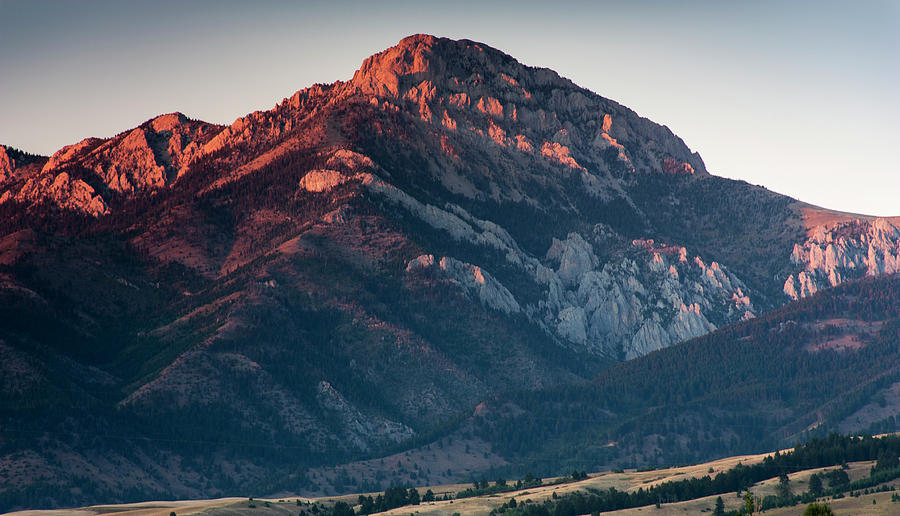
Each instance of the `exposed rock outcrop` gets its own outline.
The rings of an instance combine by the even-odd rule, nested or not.
[[[547,265],[522,250],[508,232],[492,222],[477,219],[458,206],[449,205],[446,210],[423,204],[375,176],[359,176],[372,192],[383,195],[436,229],[446,232],[453,239],[501,251],[509,264],[518,268],[535,283],[544,289],[544,299],[525,308],[525,312],[571,345],[625,358],[631,358],[707,333],[720,325],[754,316],[755,312],[746,284],[716,262],[707,265],[698,255],[689,260],[685,247],[657,245],[651,240],[634,241],[632,256],[601,264],[591,245],[579,233],[572,233],[564,240],[553,239],[545,258]],[[410,262],[406,271],[435,267],[434,257],[425,254]],[[462,284],[471,286],[473,274],[469,268],[466,273],[455,276]],[[440,260],[442,269],[460,271],[451,257]],[[511,312],[516,310],[498,308],[513,304],[504,302],[491,307]],[[482,302],[491,306],[484,296],[479,296]]]
[[[442,147],[451,158],[460,158],[458,147],[452,141],[465,139],[465,144],[514,150],[513,159],[525,163],[538,159],[551,166],[578,172],[589,191],[598,196],[607,196],[618,188],[608,177],[628,172],[706,175],[703,161],[666,128],[636,115],[633,111],[577,86],[551,70],[527,67],[502,52],[469,40],[456,41],[425,35],[415,35],[401,41],[398,45],[366,59],[351,81],[330,86],[332,96],[366,104],[386,112],[413,111],[422,122],[433,125],[442,136]],[[468,197],[486,197],[519,201],[532,197],[523,187],[530,172],[521,168],[492,177],[499,188],[484,190],[467,177],[466,169],[457,170],[451,159],[437,178],[450,189]],[[305,89],[297,100],[298,105],[307,94]]]
[[[69,164],[77,164],[96,173],[110,189],[126,193],[168,186],[186,170],[188,165],[201,154],[201,145],[210,139],[220,129],[216,125],[190,120],[181,113],[170,113],[155,118],[132,130],[107,140],[93,138],[85,140],[73,146],[65,147],[53,155],[41,172],[58,170]]]
[[[512,294],[498,281],[481,267],[460,261],[450,257],[442,257],[436,263],[433,255],[422,255],[409,262],[405,272],[414,274],[418,271],[433,272],[437,277],[451,281],[486,307],[509,314],[521,312],[521,308]]]
[[[805,242],[796,244],[789,259],[798,269],[786,279],[783,289],[784,293],[792,299],[797,299],[811,295],[823,288],[835,286],[847,280],[861,277],[900,272],[900,229],[887,219],[878,218],[871,221],[840,222],[829,227],[824,225],[817,226]]]
[[[8,154],[7,150],[4,146],[0,146],[0,184],[6,181],[12,174],[16,166],[15,160]]]
[[[330,106],[358,106],[384,113],[415,113],[419,120],[433,128],[440,137],[446,161],[429,172],[452,192],[468,197],[540,203],[534,197],[533,186],[542,183],[546,170],[530,170],[535,159],[543,167],[579,179],[590,193],[603,199],[621,194],[612,176],[627,172],[658,173],[706,172],[702,160],[668,129],[636,115],[633,111],[578,86],[550,70],[525,66],[500,51],[469,40],[456,41],[419,34],[403,39],[398,45],[366,59],[351,81],[302,89],[272,110],[252,113],[225,127],[190,120],[178,112],[161,116],[108,140],[92,138],[60,150],[44,165],[44,173],[59,172],[71,165],[94,171],[107,189],[128,194],[171,185],[197,159],[231,148],[251,148],[266,151],[249,162],[242,158],[229,158],[238,165],[232,173],[237,178],[301,146],[328,141],[328,132],[318,129],[296,132],[307,118]],[[458,150],[496,153],[499,147],[514,161],[504,161],[506,170],[473,169],[454,162],[465,158]],[[357,162],[349,150],[341,150],[326,167],[347,173],[349,168],[373,168],[374,162]],[[475,176],[490,173],[489,183]],[[554,195],[566,195],[553,185]]]
[[[689,260],[684,247],[659,245],[647,240],[633,242],[634,252],[629,256],[600,265],[589,243],[578,234],[570,234],[565,241],[554,240],[546,258],[555,269],[543,269],[541,279],[548,287],[546,300],[540,302],[540,309],[545,323],[565,339],[597,351],[631,358],[710,332],[720,325],[754,316],[754,309],[743,282],[714,261],[708,266],[699,256]]]
[[[28,179],[34,177],[39,170],[41,166],[47,159],[46,157],[30,154],[11,147],[0,145],[0,204],[6,200],[13,198],[17,191],[16,187]]]
[[[346,182],[349,178],[334,170],[323,169],[309,171],[301,180],[299,186],[304,189],[311,192],[326,192],[337,186]]]
[[[317,400],[324,409],[332,413],[340,420],[343,438],[348,448],[352,450],[369,451],[374,445],[383,446],[402,442],[414,436],[415,432],[406,425],[377,416],[369,416],[364,414],[356,407],[350,403],[327,381],[321,381],[317,386]]]
[[[51,203],[61,208],[80,212],[94,217],[98,217],[109,212],[105,201],[94,189],[83,180],[72,178],[66,171],[55,175],[51,174],[42,174],[38,177],[27,180],[15,195],[10,195],[0,199],[0,203],[12,198],[23,204],[34,204],[42,202]]]
[[[21,203],[49,202],[62,209],[77,211],[96,217],[108,213],[108,206],[102,196],[106,189],[126,194],[170,186],[201,153],[201,145],[219,131],[219,126],[191,120],[178,112],[157,117],[132,130],[108,139],[88,138],[76,144],[63,147],[47,160],[40,169],[25,181],[20,181],[0,196],[0,203],[13,199]],[[0,157],[0,184],[4,177],[4,163],[10,162]]]

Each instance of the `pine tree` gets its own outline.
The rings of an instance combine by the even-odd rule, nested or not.
[[[882,450],[878,455],[876,466],[874,467],[874,471],[881,471],[895,468],[900,466],[900,461],[895,453],[888,450]]]
[[[782,473],[779,477],[779,483],[776,490],[776,493],[779,499],[786,501],[792,498],[793,495],[790,484],[790,480],[786,474]]]
[[[823,488],[821,479],[818,474],[813,474],[809,481],[809,485],[808,490],[811,495],[815,497],[821,496],[823,492]]]
[[[353,509],[346,502],[340,501],[334,504],[332,512],[332,516],[355,516]]]
[[[744,504],[742,508],[742,514],[746,516],[752,516],[756,512],[757,504],[752,492],[748,489],[743,496],[743,500]]]
[[[835,516],[829,505],[822,503],[810,503],[807,507],[802,516]]]
[[[713,516],[724,516],[725,513],[724,502],[721,496],[718,496],[715,503],[715,507],[713,512]]]

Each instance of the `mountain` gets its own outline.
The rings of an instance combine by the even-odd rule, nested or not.
[[[265,488],[330,492],[347,483],[334,464],[365,464],[373,487],[393,473],[380,457],[457,437],[447,454],[470,468],[427,473],[443,481],[466,480],[477,471],[525,463],[470,417],[511,393],[582,389],[620,360],[633,359],[763,314],[790,301],[851,279],[897,271],[900,242],[897,221],[830,212],[755,186],[710,175],[699,156],[667,129],[546,69],[528,67],[482,43],[417,35],[365,60],[351,80],[301,89],[271,110],[252,113],[224,127],[168,113],[109,139],[90,138],[43,158],[0,146],[0,161],[0,389],[0,446],[1,508],[66,505],[157,496],[197,497]],[[423,472],[404,468],[405,480]]]

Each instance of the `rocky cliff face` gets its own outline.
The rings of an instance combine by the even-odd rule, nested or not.
[[[37,205],[41,203],[50,203],[60,208],[86,214],[95,217],[108,214],[109,210],[105,201],[88,183],[81,179],[71,177],[67,172],[61,172],[57,174],[44,174],[30,178],[26,181],[14,196],[9,190],[0,197],[0,203],[10,200],[14,200],[24,205]]]
[[[201,155],[201,146],[222,129],[218,126],[190,120],[181,113],[172,113],[159,116],[132,130],[107,140],[90,138],[72,146],[65,147],[53,155],[41,170],[41,174],[50,174],[73,164],[93,171],[111,191],[128,193],[167,186],[173,183],[192,161]]]
[[[222,128],[215,125],[190,120],[179,112],[157,117],[132,130],[109,139],[89,138],[61,149],[48,159],[39,170],[35,170],[23,181],[11,182],[0,196],[0,203],[13,200],[25,206],[47,202],[60,208],[98,217],[109,213],[108,203],[103,196],[106,192],[130,194],[165,187],[173,183],[201,153],[201,146]],[[4,159],[0,157],[0,175],[4,167]],[[0,176],[0,188],[4,182]]]
[[[887,219],[877,218],[873,220],[842,222],[831,225],[820,225],[811,230],[811,235],[804,242],[795,244],[790,259],[796,270],[784,283],[783,292],[793,299],[809,296],[822,289],[835,286],[847,280],[900,272],[900,231],[894,223]]]
[[[667,129],[640,117],[630,110],[579,87],[550,70],[523,66],[511,57],[482,44],[466,40],[456,41],[424,35],[416,35],[402,40],[397,46],[368,58],[350,82],[340,87],[342,95],[364,95],[376,101],[414,110],[422,120],[451,131],[463,131],[490,139],[497,145],[552,161],[587,174],[583,179],[587,188],[598,187],[597,180],[615,171],[685,174],[705,173],[704,162]]]
[[[508,313],[518,313],[523,305],[528,317],[554,336],[576,348],[623,358],[632,358],[708,332],[723,324],[752,317],[754,313],[748,286],[714,260],[708,266],[699,255],[689,258],[685,247],[657,245],[651,240],[636,240],[617,253],[615,259],[601,263],[592,246],[614,247],[600,228],[591,237],[592,245],[578,233],[570,233],[563,241],[553,238],[545,257],[540,259],[523,250],[510,233],[494,222],[476,218],[459,206],[450,204],[444,209],[423,203],[370,172],[343,175],[334,170],[312,170],[300,180],[301,187],[319,195],[350,181],[358,181],[369,195],[386,202],[451,239],[503,256],[503,267],[512,269],[519,280],[533,283],[540,292],[539,298],[520,301],[481,265],[466,264],[451,257],[436,259],[431,255],[423,255],[409,262],[407,272],[437,268],[442,276],[455,282],[486,306]]]
[[[16,167],[16,162],[9,154],[5,146],[0,146],[0,184],[6,181],[12,174]]]
[[[601,263],[593,248],[612,247],[601,227],[590,236],[591,243],[578,233],[569,233],[564,241],[554,238],[543,260],[524,252],[508,232],[492,222],[477,219],[456,205],[447,210],[424,205],[379,181],[366,178],[369,185],[378,184],[377,192],[384,194],[434,229],[444,232],[449,238],[500,253],[507,266],[536,286],[539,296],[521,304],[509,290],[487,273],[490,281],[481,280],[476,298],[488,306],[511,313],[523,306],[525,313],[548,333],[573,347],[620,358],[631,358],[707,333],[720,325],[752,317],[754,312],[749,289],[741,280],[714,261],[707,265],[700,256],[689,256],[685,247],[656,244],[653,240],[635,240],[613,258]],[[452,258],[442,258],[439,269],[471,291],[473,272],[455,273],[460,268],[446,265],[460,262]],[[430,255],[423,255],[410,262],[406,271],[431,268],[436,260]],[[483,266],[461,264],[482,274]]]
[[[624,358],[633,358],[712,331],[718,326],[754,316],[754,309],[743,282],[716,262],[707,265],[700,256],[689,257],[685,247],[656,245],[653,240],[635,240],[628,256],[600,265],[591,247],[580,235],[573,233],[564,241],[554,240],[546,258],[556,268],[542,271],[543,277],[549,287],[546,299],[540,303],[544,322],[566,340],[609,352]]]
[[[409,262],[405,271],[412,275],[433,273],[440,279],[445,279],[456,285],[473,298],[488,308],[509,314],[521,312],[521,308],[513,296],[507,289],[488,273],[477,266],[459,261],[451,257],[442,257],[436,262],[433,255],[422,255]]]
[[[37,169],[39,169],[47,159],[46,157],[30,154],[14,148],[0,145],[0,189],[7,185],[30,175]]]

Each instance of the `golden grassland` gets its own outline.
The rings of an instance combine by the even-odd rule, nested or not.
[[[585,480],[449,501],[439,501],[397,508],[380,514],[388,516],[434,516],[458,513],[462,516],[483,516],[513,498],[520,502],[541,503],[556,494],[560,496],[571,492],[610,488],[631,491],[652,486],[662,482],[714,475],[732,468],[739,463],[749,465],[760,462],[767,454],[730,457],[697,465],[646,471],[626,470],[620,473],[607,472],[592,474]],[[310,498],[292,496],[288,497],[254,499],[240,498],[226,498],[205,500],[155,501],[115,505],[100,505],[74,509],[22,511],[10,514],[18,516],[168,516],[174,511],[178,516],[197,515],[251,516],[296,515],[305,507],[297,506],[297,501],[330,505],[340,500],[355,505],[359,494]],[[900,514],[900,503],[891,502],[891,491],[827,501],[838,515],[869,516],[884,516]],[[717,495],[683,502],[663,503],[660,508],[648,506],[604,513],[616,516],[631,516],[644,515],[663,516],[711,514]],[[806,491],[809,479],[813,474],[828,468],[819,468],[794,473],[789,476],[794,493]],[[419,487],[420,492],[430,489],[439,497],[468,489],[469,483]],[[848,473],[851,481],[868,476],[873,461],[849,463]],[[750,489],[759,498],[775,494],[778,478],[773,478],[757,484]],[[796,506],[768,510],[764,514],[774,516],[801,515],[806,505],[800,504]],[[739,509],[742,501],[735,493],[721,494],[727,510]]]

